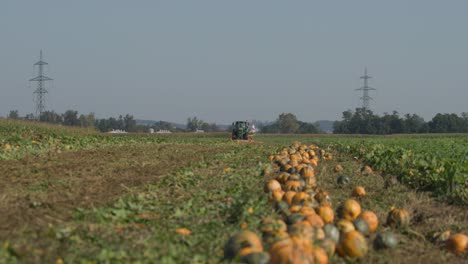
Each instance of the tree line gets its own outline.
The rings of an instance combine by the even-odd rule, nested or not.
[[[302,122],[304,121],[299,121],[295,115],[291,113],[281,113],[278,117],[274,122],[268,124],[264,124],[260,123],[258,127],[262,133],[272,133],[293,134],[310,134],[323,133],[318,127],[312,123]]]
[[[464,112],[459,115],[455,114],[436,114],[431,120],[427,122],[421,117],[415,114],[406,114],[401,116],[398,112],[394,111],[390,114],[386,113],[380,116],[365,108],[356,108],[355,111],[349,110],[343,112],[342,121],[335,121],[333,125],[333,134],[394,134],[417,133],[468,133],[468,113]],[[133,116],[129,114],[102,119],[96,118],[94,113],[84,114],[80,114],[75,110],[68,110],[61,114],[51,111],[46,111],[41,114],[38,121],[69,126],[74,126],[88,128],[94,128],[102,132],[106,132],[114,130],[123,130],[129,132],[148,132],[151,127],[154,131],[163,130],[167,130],[173,132],[194,132],[201,129],[205,132],[212,132],[231,131],[231,127],[224,127],[220,126],[215,123],[208,123],[196,117],[188,117],[185,129],[176,127],[172,122],[160,121],[143,125],[137,123]],[[262,133],[275,133],[304,134],[323,133],[317,124],[300,121],[293,113],[281,113],[275,121],[271,122],[252,121]],[[36,120],[33,114],[28,114],[23,117],[20,116],[17,110],[11,110],[7,117],[13,119],[17,119]]]
[[[333,131],[334,134],[393,134],[416,133],[468,133],[468,113],[462,113],[460,116],[456,114],[443,114],[439,113],[434,116],[431,120],[427,122],[421,117],[415,114],[406,114],[402,116],[394,110],[391,114],[385,113],[381,116],[374,114],[371,110],[363,108],[356,108],[355,111],[348,110],[342,113],[342,120],[334,122]]]
[[[187,119],[186,129],[177,128],[173,123],[162,121],[158,121],[151,124],[139,125],[131,114],[121,115],[118,118],[112,117],[105,119],[100,119],[96,118],[94,113],[84,114],[80,114],[75,110],[68,110],[61,114],[54,111],[44,111],[37,120],[33,114],[28,114],[23,117],[20,116],[18,110],[11,110],[7,116],[7,118],[13,119],[36,120],[43,122],[68,126],[72,126],[88,128],[94,128],[102,132],[108,132],[114,130],[122,130],[128,132],[148,132],[151,127],[155,131],[164,130],[174,132],[194,132],[197,130],[202,130],[206,132],[218,132],[223,130],[219,126],[214,123],[208,123],[196,117],[191,117]]]
[[[117,118],[112,117],[105,119],[97,119],[94,113],[84,114],[80,114],[75,110],[68,110],[61,114],[54,111],[46,111],[41,114],[37,120],[43,122],[68,126],[72,126],[97,129],[102,132],[106,132],[114,130],[124,130],[128,132],[141,132],[148,131],[146,127],[137,125],[136,121],[132,115],[128,114],[124,116],[121,115]],[[28,114],[23,117],[20,116],[17,110],[11,110],[6,118],[15,119],[36,120],[33,114]]]
[[[186,130],[192,132],[194,132],[198,130],[202,130],[205,132],[220,132],[224,130],[215,123],[208,123],[196,117],[189,117],[187,120],[186,126]]]

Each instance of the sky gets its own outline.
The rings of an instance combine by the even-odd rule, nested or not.
[[[368,84],[378,90],[369,93],[374,99],[369,106],[378,115],[386,112],[415,113],[429,120],[437,113],[468,113],[468,0],[391,0],[316,1],[308,0],[235,0],[160,1],[152,0],[82,0],[78,1],[48,0],[0,0],[0,116],[6,116],[10,110],[19,110],[20,115],[34,112],[33,94],[37,84],[27,81],[38,74],[32,65],[38,60],[41,48],[47,62],[46,75],[54,79],[47,87],[46,108],[61,113],[70,108],[85,113],[94,112],[98,118],[130,114],[139,119],[163,120],[184,123],[188,117],[195,116],[208,122],[228,124],[236,120],[274,120],[283,112],[293,112],[301,121],[340,120],[343,111],[360,107],[360,92],[354,90],[362,85],[361,77],[366,66],[372,78]]]

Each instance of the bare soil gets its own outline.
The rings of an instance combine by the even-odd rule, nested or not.
[[[20,160],[0,161],[1,182],[0,189],[0,241],[13,238],[26,232],[40,230],[50,224],[59,224],[70,219],[76,208],[86,208],[97,207],[115,199],[129,192],[138,187],[157,180],[161,176],[171,171],[184,166],[191,162],[201,160],[208,156],[221,152],[223,148],[205,145],[193,145],[161,144],[150,146],[138,146],[112,147],[74,152],[52,153],[43,157],[28,157]]]

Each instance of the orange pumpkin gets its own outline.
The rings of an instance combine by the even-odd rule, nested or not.
[[[316,210],[317,214],[321,217],[325,224],[326,223],[332,223],[334,219],[334,213],[332,208],[328,206],[324,206],[322,205],[316,208]]]
[[[277,181],[283,184],[287,182],[290,176],[290,174],[286,172],[283,172],[279,174],[276,178]]]
[[[302,185],[300,181],[296,180],[288,180],[285,185],[285,189],[288,191],[293,191],[298,192],[302,190]]]
[[[227,259],[232,259],[239,255],[242,250],[246,248],[250,248],[253,249],[249,252],[263,252],[263,247],[261,241],[258,236],[254,233],[250,231],[241,231],[230,238],[227,242],[224,249],[224,257]]]
[[[312,254],[312,247],[309,245],[304,245],[300,243],[296,242],[292,239],[288,239],[277,242],[273,245],[269,251],[270,257],[270,263],[282,264],[309,263],[314,263],[314,258]]]
[[[286,232],[287,230],[287,226],[283,220],[279,219],[275,219],[268,217],[267,217],[263,219],[261,223],[261,229],[262,233],[270,233],[279,232],[281,231]]]
[[[302,158],[300,154],[299,153],[295,153],[290,155],[290,159],[298,162],[302,160]]]
[[[298,192],[298,194],[297,192],[293,198],[292,203],[293,204],[303,204],[305,200],[306,201],[310,196],[310,195],[304,192]]]
[[[311,150],[308,151],[309,156],[312,158],[316,156],[316,155],[315,151],[311,149]]]
[[[318,194],[315,194],[314,198],[320,203],[325,200],[330,200],[329,193],[323,190],[320,190],[316,193]]]
[[[321,202],[320,205],[325,206],[332,207],[332,204],[330,200],[325,200]]]
[[[303,205],[300,211],[299,212],[305,216],[311,215],[312,214],[316,214],[314,209],[312,207],[306,206]]]
[[[464,254],[468,249],[468,236],[464,235],[465,234],[457,233],[459,234],[452,235],[446,242],[446,248],[450,251],[456,254]]]
[[[321,240],[325,238],[325,234],[323,230],[324,229],[313,227],[306,221],[302,221],[289,226],[289,233],[291,237],[299,240],[304,239],[304,243],[315,243],[315,241]]]
[[[387,225],[393,227],[405,227],[409,225],[410,221],[410,216],[408,211],[404,209],[392,208],[388,214],[387,219]]]
[[[369,230],[370,232],[374,232],[377,228],[379,223],[377,215],[374,212],[366,210],[367,211],[362,212],[359,218],[363,219],[368,225],[369,226]]]
[[[268,253],[264,252],[254,252],[243,256],[239,259],[239,263],[268,263],[269,259],[269,257]]]
[[[280,201],[282,200],[285,193],[284,191],[280,190],[274,190],[276,191],[272,191],[269,195],[268,198],[270,202]]]
[[[271,248],[272,245],[278,242],[283,240],[290,239],[288,232],[284,231],[278,231],[276,232],[268,233],[264,233],[262,237],[264,244],[266,248]]]
[[[305,219],[307,221],[311,224],[312,227],[322,227],[324,226],[324,222],[320,216],[316,214],[310,214],[312,215],[308,215]]]
[[[315,177],[315,175],[313,167],[309,166],[305,166],[307,167],[303,167],[300,172],[301,177],[305,178],[310,177]]]
[[[298,164],[298,165],[294,167],[294,169],[296,172],[300,172],[302,169],[303,168],[307,166],[306,164],[302,163]]]
[[[367,254],[368,248],[367,243],[364,237],[357,231],[351,231],[344,234],[343,238],[338,246],[337,251],[338,254],[343,257],[358,258],[363,258]]]
[[[277,164],[281,165],[281,162],[284,158],[284,156],[280,155],[275,155],[273,161]]]
[[[342,205],[339,210],[339,213],[340,217],[350,221],[353,221],[359,216],[361,212],[361,208],[360,204],[356,201],[352,199],[347,199]]]
[[[255,249],[251,247],[245,247],[247,248],[243,248],[239,251],[238,256],[245,256],[253,253],[260,252]]]
[[[366,165],[367,166],[365,166],[361,169],[361,173],[367,175],[372,174],[373,172],[373,171],[371,167]]]
[[[317,187],[316,178],[314,177],[308,177],[304,179],[304,185],[307,187],[309,187],[313,189]]]
[[[280,169],[280,171],[285,172],[289,172],[291,168],[292,170],[293,166],[290,166],[292,165],[288,163],[283,165],[282,165]]]
[[[364,187],[360,186],[356,186],[353,191],[352,194],[352,196],[357,197],[362,197],[366,195],[366,191],[365,191]]]
[[[302,206],[300,205],[292,205],[289,210],[290,210],[291,213],[295,213],[299,212],[302,208]]]
[[[264,192],[266,193],[274,191],[281,190],[281,185],[277,180],[273,179],[271,179],[265,184],[264,188]]]
[[[339,164],[335,166],[333,170],[335,172],[342,172],[343,171],[343,167]]]
[[[340,219],[336,224],[336,226],[340,232],[341,233],[347,233],[355,230],[355,226],[354,225],[351,221],[344,219]]]
[[[324,249],[320,247],[314,246],[312,250],[312,253],[314,257],[314,263],[323,264],[327,264],[328,262],[328,257],[327,253]]]
[[[290,164],[292,168],[294,168],[298,166],[299,164],[299,160],[295,159],[291,159],[289,162],[289,166]]]
[[[288,205],[292,205],[292,203],[294,196],[298,193],[294,191],[288,191],[284,194],[283,199]]]

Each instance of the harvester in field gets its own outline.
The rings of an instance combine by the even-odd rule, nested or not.
[[[250,125],[251,124],[247,121],[234,121],[232,125],[232,131],[231,138],[232,140],[241,141],[251,141],[252,139],[252,135],[253,135],[255,131],[255,127]]]

